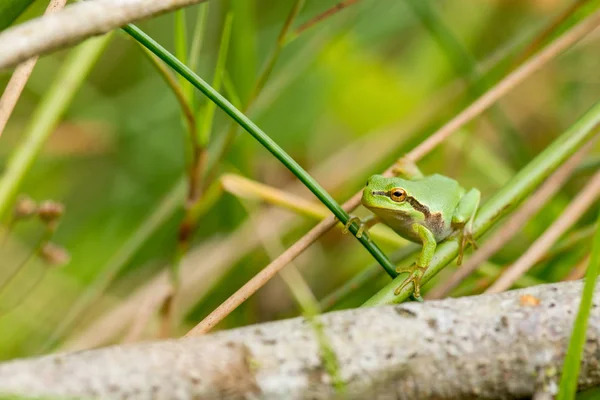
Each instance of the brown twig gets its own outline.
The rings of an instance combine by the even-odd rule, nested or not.
[[[597,172],[569,205],[564,212],[532,245],[518,260],[505,270],[503,274],[486,290],[486,293],[497,293],[509,289],[515,281],[517,279],[528,271],[542,255],[548,251],[559,237],[574,224],[589,207],[593,205],[600,195],[600,172]]]
[[[487,92],[405,156],[408,161],[416,162],[432,150],[449,136],[474,119],[500,98],[552,59],[575,43],[597,26],[600,21],[600,10],[564,34],[522,66],[507,76]],[[320,223],[252,278],[190,331],[186,336],[203,334],[207,332],[253,294],[281,270],[286,264],[294,259],[325,233],[329,231],[336,223],[334,217],[329,217]],[[344,203],[343,207],[348,213],[359,205],[362,192],[358,192],[351,199]],[[391,175],[394,165],[385,171],[385,175]]]
[[[549,25],[545,27],[541,33],[530,43],[527,46],[513,62],[513,66],[517,66],[536,52],[538,48],[542,47],[543,43],[547,39],[571,16],[584,5],[590,1],[588,0],[575,0],[556,17],[553,20]]]
[[[15,70],[4,91],[0,99],[0,136],[1,136],[19,98],[39,58],[36,56],[19,65]],[[59,10],[65,6],[67,0],[51,0],[44,14],[50,14]]]
[[[581,261],[576,264],[569,273],[562,281],[573,281],[581,279],[585,276],[585,273],[589,264],[590,259],[590,255],[588,252],[581,260]]]
[[[0,70],[17,64],[37,55],[44,54],[67,46],[76,44],[88,38],[106,33],[130,23],[188,6],[201,3],[208,0],[176,0],[162,1],[132,0],[96,0],[92,1],[81,1],[70,5],[60,12],[36,18],[8,29],[0,33]]]
[[[347,396],[336,396],[331,379],[322,360],[322,348],[312,326],[303,317],[240,328],[195,338],[132,344],[11,361],[0,365],[0,391],[7,397],[48,398],[100,398],[137,400],[155,398],[167,400],[218,399],[287,399],[326,398],[370,399],[399,398],[408,400],[425,399],[502,399],[529,398],[543,387],[556,387],[566,350],[581,296],[582,282],[565,282],[503,293],[430,302],[357,309],[325,314],[319,318],[335,356],[343,361],[337,371],[346,388]],[[590,313],[588,329],[589,337],[583,348],[579,389],[600,385],[597,338],[600,334],[600,309],[594,308]],[[600,301],[600,288],[595,288],[594,305]]]
[[[315,25],[321,21],[334,15],[346,8],[357,3],[360,0],[342,0],[334,6],[330,8],[313,18],[298,27],[293,33],[290,37],[294,38],[298,36],[308,29],[312,28]]]
[[[487,109],[495,102],[548,62],[567,49],[597,27],[600,23],[600,10],[593,14],[558,38],[520,67],[511,73],[473,103],[418,146],[407,156],[409,160],[416,162],[428,153],[442,141]]]
[[[567,181],[573,171],[581,161],[590,147],[590,143],[581,149],[553,173],[541,187],[530,197],[490,239],[473,254],[471,258],[439,286],[427,293],[426,299],[437,299],[444,298],[483,263],[503,247],[505,243],[512,239],[515,233],[549,201]]]

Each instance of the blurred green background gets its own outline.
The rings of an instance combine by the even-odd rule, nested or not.
[[[44,147],[18,191],[38,201],[51,198],[64,204],[66,211],[53,240],[68,250],[72,260],[63,268],[50,268],[39,260],[27,264],[13,280],[8,277],[29,257],[44,227],[36,220],[17,224],[0,246],[0,359],[29,356],[56,350],[126,340],[132,320],[140,317],[149,303],[131,297],[164,271],[173,258],[183,202],[118,271],[106,290],[88,305],[84,298],[136,230],[156,212],[186,171],[187,134],[176,98],[134,41],[120,31],[113,36]],[[329,190],[340,203],[361,188],[368,176],[383,170],[512,69],[534,38],[571,8],[573,1],[549,0],[428,1],[436,29],[444,29],[447,44],[437,40],[409,2],[393,0],[363,0],[308,29],[283,49],[271,76],[249,113],[253,120]],[[600,42],[596,31],[538,72],[500,101],[497,107],[462,130],[424,159],[420,166],[426,173],[441,172],[482,191],[484,201],[592,105],[600,96]],[[185,318],[175,334],[184,334],[272,259],[257,239],[256,216],[269,212],[263,219],[281,244],[288,247],[316,223],[312,220],[225,193],[200,220],[182,278],[194,287],[183,292]],[[210,0],[197,72],[210,82],[213,78],[225,14],[233,12],[233,28],[226,69],[242,102],[248,97],[273,49],[294,0]],[[297,265],[317,298],[323,298],[373,261],[357,241],[335,229],[299,258]],[[19,145],[36,108],[54,80],[70,50],[65,50],[41,58],[0,141],[0,169]],[[296,180],[291,173],[241,129],[232,147],[218,167],[218,173],[233,172],[282,189]],[[593,171],[600,151],[597,147],[588,157],[589,168],[580,170],[549,204],[491,260],[500,267],[513,262],[559,216]],[[283,281],[274,279],[218,326],[227,328],[296,315],[299,311]],[[589,239],[535,268],[531,275],[545,281],[560,281],[589,251]],[[171,51],[175,51],[173,13],[138,25]],[[337,3],[329,0],[308,0],[294,23],[294,29]],[[588,1],[545,37],[542,45],[598,7],[597,1]],[[230,127],[229,117],[217,110],[209,153],[213,155]],[[390,279],[384,276],[358,292],[338,307],[358,306]],[[92,325],[100,316],[126,303],[133,312],[107,318],[104,325]],[[185,9],[188,37],[193,36],[198,8]],[[154,316],[138,338],[156,338],[159,324]],[[457,289],[463,293],[478,293],[480,277],[475,276]],[[42,14],[45,4],[37,0],[17,22]],[[593,222],[593,209],[576,224],[575,230]],[[474,81],[469,56],[486,79]],[[0,72],[0,88],[8,82],[10,71]],[[451,266],[425,288],[441,283]],[[107,335],[106,341],[89,339],[92,334]],[[198,94],[196,105],[203,108],[207,101]],[[307,190],[299,191],[305,198],[315,200]],[[73,317],[74,308],[85,306]]]

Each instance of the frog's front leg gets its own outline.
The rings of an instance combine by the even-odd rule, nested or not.
[[[452,218],[452,224],[460,230],[459,241],[459,253],[457,261],[457,265],[461,265],[466,245],[469,244],[476,250],[477,246],[472,235],[472,229],[473,221],[477,212],[480,201],[481,194],[479,190],[475,189],[470,189],[461,199]]]
[[[356,238],[361,238],[363,233],[368,230],[373,226],[382,221],[376,216],[370,216],[362,220],[358,217],[352,216],[345,225],[343,229],[343,234],[347,234],[349,231],[349,227],[353,224],[351,223],[358,222],[359,228],[356,233]]]
[[[434,235],[428,228],[416,223],[411,226],[411,228],[419,237],[423,243],[423,247],[415,263],[407,269],[397,269],[396,272],[401,273],[409,272],[409,275],[398,288],[394,291],[395,295],[398,295],[404,287],[413,282],[414,290],[414,297],[418,299],[420,297],[420,292],[421,280],[433,257],[437,246],[436,240]]]

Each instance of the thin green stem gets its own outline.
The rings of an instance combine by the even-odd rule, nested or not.
[[[595,286],[600,272],[600,210],[599,210],[595,235],[593,240],[591,256],[586,273],[585,281],[578,314],[576,318],[563,367],[558,396],[557,399],[562,400],[574,399],[577,391],[578,381],[582,354],[585,343],[589,316],[592,305]]]
[[[188,103],[186,96],[177,80],[173,77],[171,73],[160,59],[159,59],[152,53],[144,47],[140,45],[140,47],[143,53],[148,59],[159,74],[172,91],[176,98],[184,115],[187,125],[188,132],[189,132],[191,141],[195,140],[196,124],[196,119],[192,109]]]
[[[235,86],[231,77],[227,70],[224,69],[222,79],[224,88],[235,107],[239,108],[243,107],[241,99],[235,88]]]
[[[46,140],[52,132],[65,112],[90,71],[113,35],[108,34],[102,37],[86,41],[70,52],[56,78],[36,109],[25,131],[23,140],[19,146],[13,153],[7,164],[0,183],[0,219],[5,215],[24,178],[43,146]]]
[[[197,68],[199,56],[201,50],[204,37],[204,33],[209,7],[210,2],[206,2],[198,5],[198,13],[196,18],[196,22],[193,35],[192,42],[189,55],[189,63],[190,69],[195,71]]]
[[[179,9],[174,12],[174,16],[175,20],[174,25],[175,35],[174,33],[175,43],[175,56],[185,64],[188,64],[188,58],[187,54],[188,44],[187,38],[186,9]],[[185,96],[187,103],[191,105],[192,101],[193,92],[191,84],[181,77],[179,77],[179,83]]]
[[[282,27],[275,44],[275,47],[265,64],[252,90],[248,99],[241,110],[245,114],[258,97],[269,79],[274,68],[278,60],[282,50],[289,41],[287,39],[289,35],[289,31],[294,21],[304,5],[305,0],[296,0],[294,5]],[[233,121],[225,136],[223,143],[220,147],[215,158],[215,162],[207,175],[209,182],[215,179],[216,169],[222,160],[229,151],[236,137],[237,131],[237,126]]]
[[[230,41],[233,18],[233,14],[231,12],[227,14],[224,24],[221,39],[214,75],[212,87],[217,91],[220,90],[223,74],[225,68]],[[200,146],[205,147],[207,146],[210,140],[216,107],[215,102],[209,102],[204,109],[204,118],[198,136]]]
[[[475,238],[481,237],[488,230],[500,219],[513,209],[562,163],[596,134],[595,128],[600,122],[600,102],[597,103],[548,147],[518,173],[494,196],[481,208],[474,223],[473,233]],[[439,245],[435,255],[425,274],[422,279],[422,285],[427,282],[458,255],[458,244],[456,240],[447,240]],[[395,303],[399,303],[407,299],[412,292],[412,285],[407,285],[398,296],[394,295],[394,291],[402,282],[405,276],[400,276],[376,294],[363,305],[368,306]]]
[[[169,65],[178,73],[183,76],[230,116],[263,146],[279,160],[324,204],[328,207],[338,220],[345,224],[349,221],[349,215],[319,184],[315,179],[311,176],[275,142],[254,123],[219,93],[150,37],[137,27],[130,24],[123,28],[128,33]],[[395,268],[376,244],[371,241],[367,234],[357,238],[361,243],[386,270],[390,274],[394,273]],[[354,235],[358,230],[357,223],[351,223],[350,230]]]

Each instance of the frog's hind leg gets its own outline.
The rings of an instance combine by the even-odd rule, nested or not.
[[[474,249],[478,248],[472,234],[473,222],[479,206],[481,195],[480,191],[476,189],[472,189],[461,198],[461,199],[452,218],[452,224],[456,226],[460,227],[459,246],[459,252],[457,261],[457,265],[461,265],[465,248],[469,243]]]

